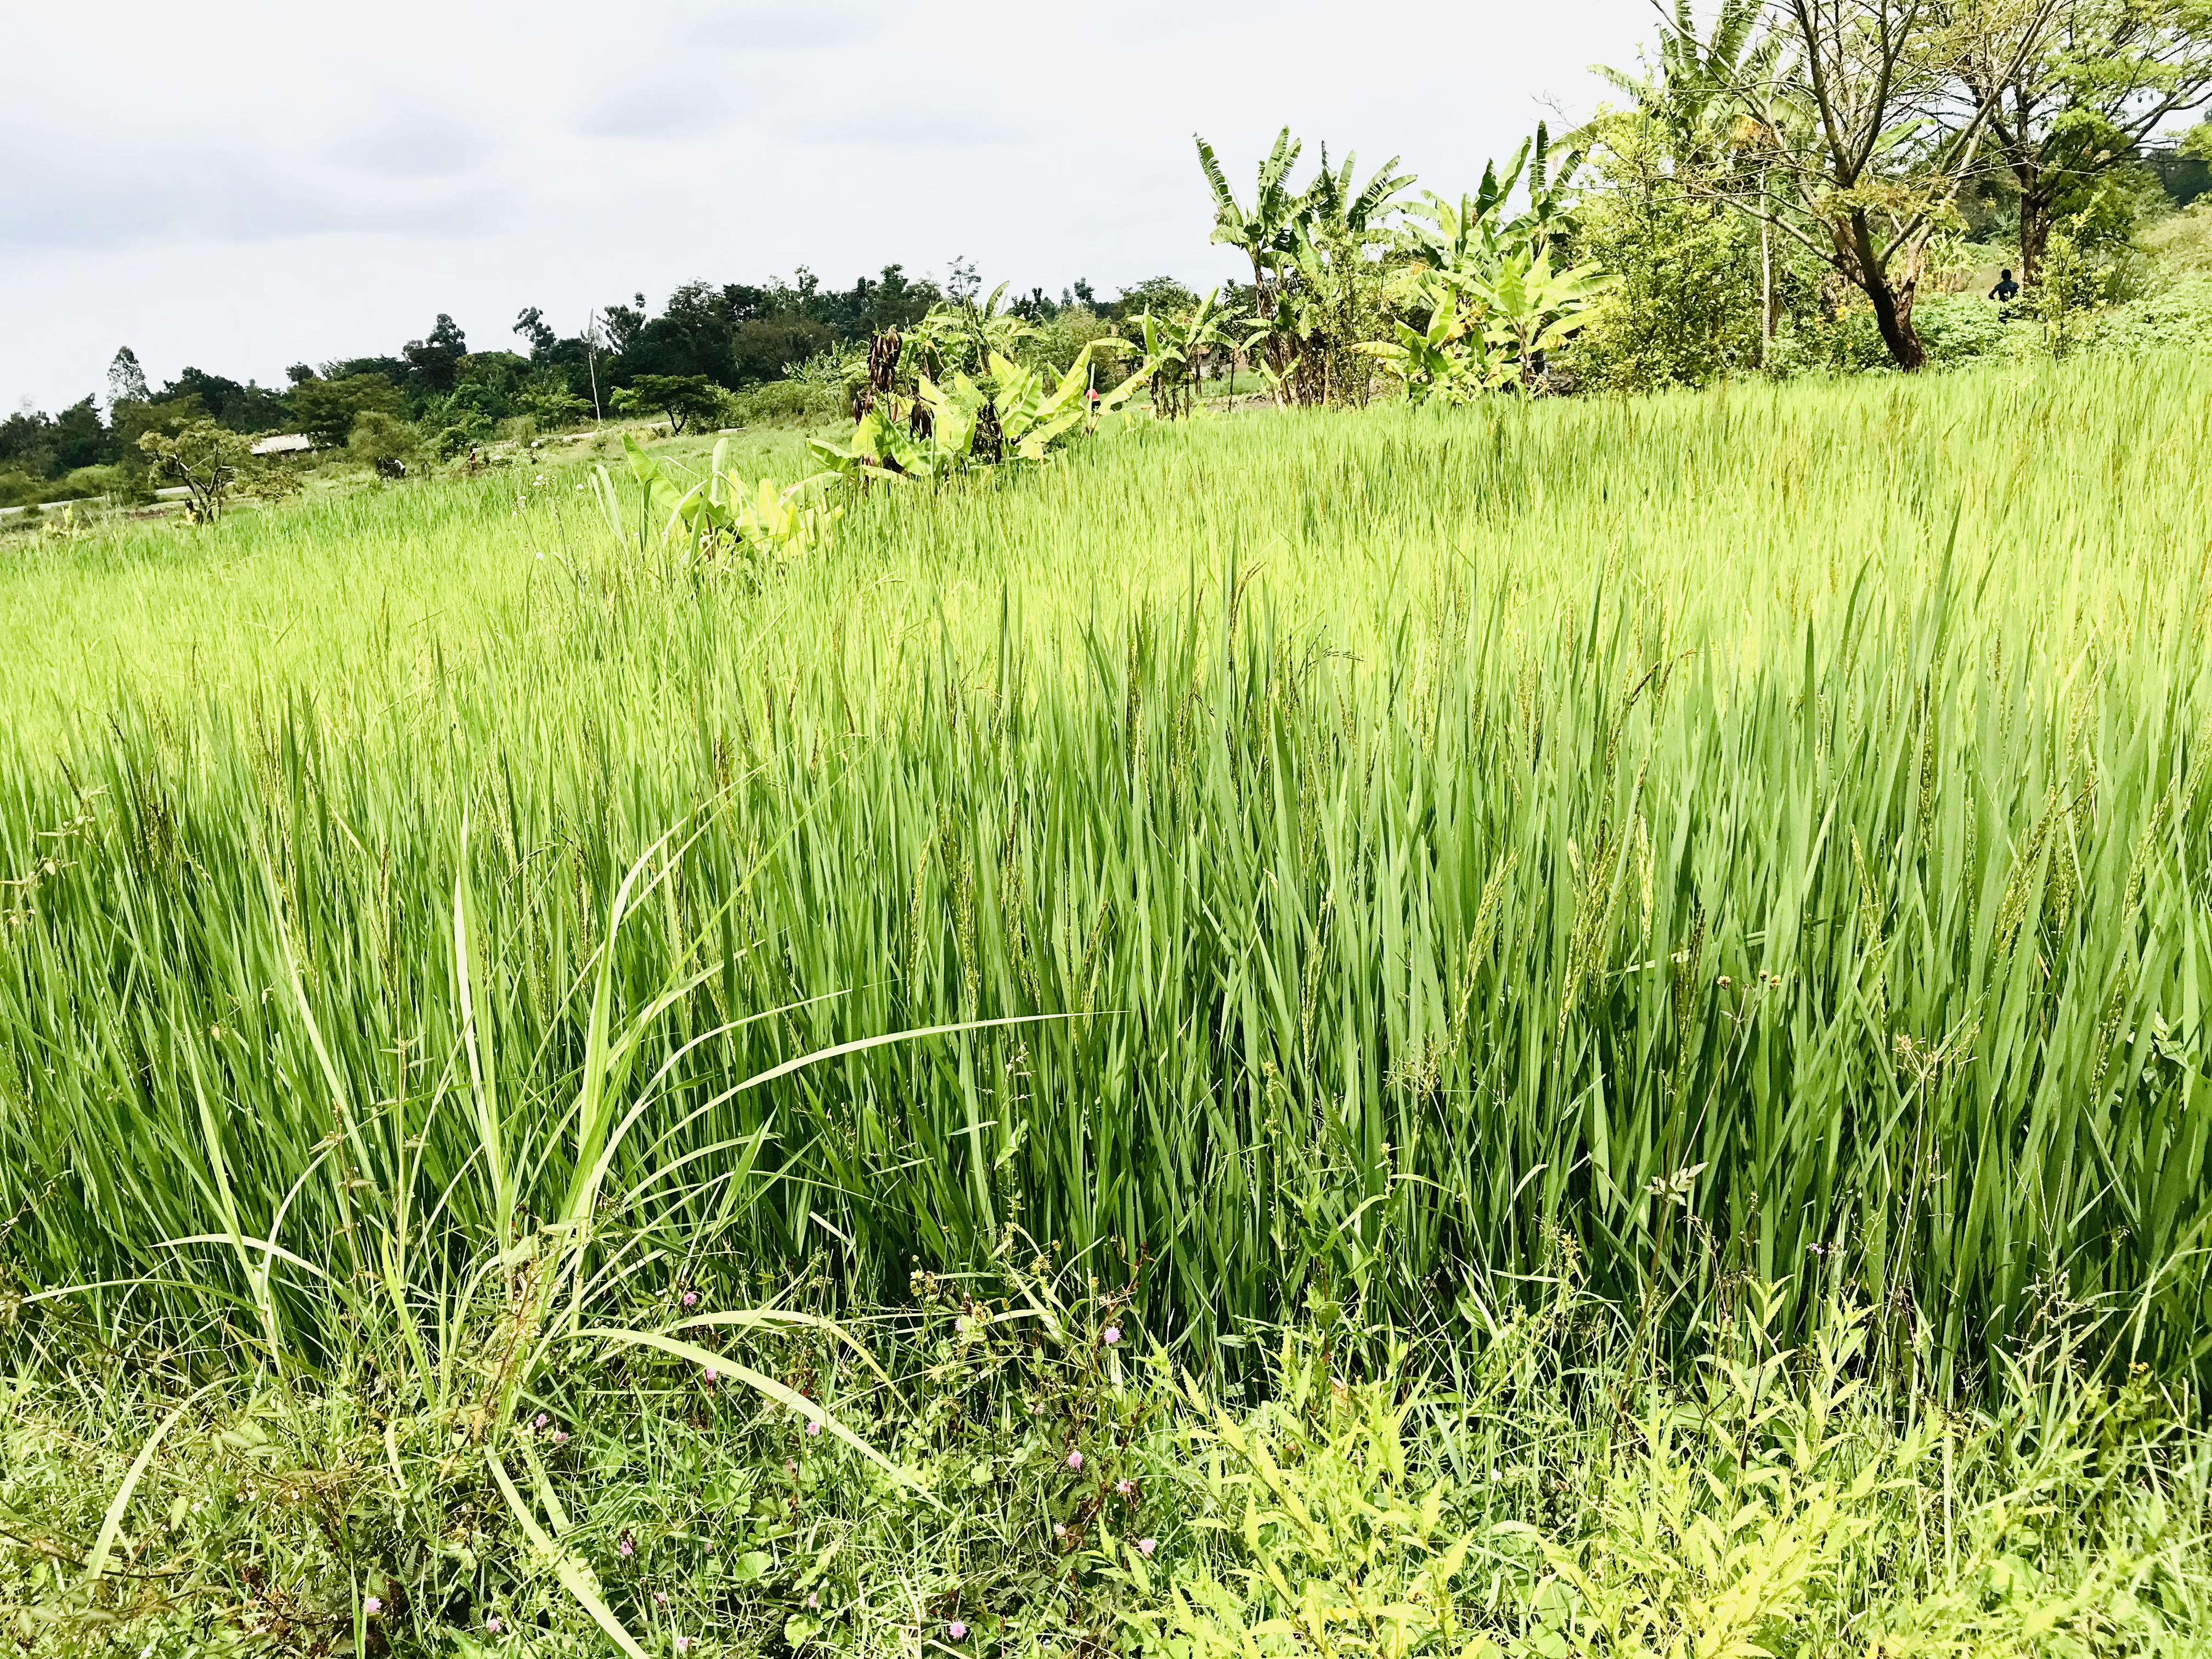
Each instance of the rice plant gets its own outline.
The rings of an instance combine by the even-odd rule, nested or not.
[[[767,574],[618,554],[567,473],[404,489],[46,550],[8,572],[3,621],[29,648],[0,678],[18,736],[1,757],[0,1192],[12,1292],[64,1301],[98,1329],[210,1333],[223,1320],[309,1364],[544,1227],[590,1224],[574,1272],[589,1280],[706,1231],[769,1270],[823,1262],[856,1304],[986,1258],[1013,1229],[1136,1273],[1144,1314],[1193,1364],[1246,1369],[1254,1331],[1308,1316],[1346,1340],[1474,1321],[1541,1276],[1565,1237],[1656,1352],[1757,1281],[1776,1283],[1783,1328],[1847,1292],[1875,1307],[1868,1352],[1897,1388],[1971,1388],[2051,1317],[2095,1309],[2104,1363],[2195,1373],[2205,1365],[2206,583],[2212,512],[2197,486],[2212,372],[2185,362],[2124,381],[2080,367],[1620,402],[1272,415],[1130,431],[1028,477],[860,495],[827,544]],[[380,1242],[412,1229],[408,1287],[377,1295]],[[611,927],[615,893],[648,854],[649,892]]]

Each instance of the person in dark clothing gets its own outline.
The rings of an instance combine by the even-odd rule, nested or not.
[[[2016,298],[2021,290],[2020,284],[2015,281],[2011,268],[2001,269],[2000,280],[1990,293],[1990,297],[2002,303],[2008,303]]]

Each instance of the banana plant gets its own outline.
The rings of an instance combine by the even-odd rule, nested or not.
[[[915,370],[940,377],[949,369],[984,370],[993,353],[1014,357],[1023,343],[1036,337],[1038,331],[1022,316],[1000,307],[1008,284],[1002,283],[981,303],[939,301],[908,333],[908,349],[913,353]]]
[[[1316,329],[1318,296],[1340,294],[1346,286],[1340,260],[1360,258],[1377,236],[1380,221],[1395,209],[1413,176],[1396,173],[1397,157],[1378,170],[1362,188],[1354,189],[1356,155],[1348,155],[1341,168],[1331,170],[1324,150],[1320,171],[1302,191],[1292,190],[1288,178],[1302,149],[1285,127],[1260,167],[1251,207],[1238,202],[1212,149],[1201,137],[1196,139],[1199,159],[1217,208],[1213,242],[1235,246],[1249,258],[1253,270],[1256,357],[1281,404],[1295,386],[1315,379],[1299,362],[1317,344],[1326,362],[1346,343],[1325,322]]]
[[[871,477],[934,482],[963,471],[1016,460],[1042,464],[1062,441],[1122,407],[1145,381],[1142,369],[1108,392],[1091,396],[1090,371],[1093,360],[1122,346],[1118,337],[1091,341],[1048,390],[1043,374],[996,350],[986,351],[981,380],[958,369],[941,381],[918,373],[911,399],[884,395],[862,415],[845,444],[813,440],[814,452],[826,467],[854,482]]]
[[[818,472],[783,488],[769,478],[747,480],[728,465],[729,439],[717,441],[705,474],[685,487],[663,459],[647,454],[630,434],[624,434],[625,457],[641,494],[634,526],[605,466],[596,469],[599,504],[618,540],[645,552],[651,545],[679,546],[702,558],[739,550],[784,563],[822,544],[843,511],[827,501],[827,487],[836,481],[833,473]]]
[[[1212,146],[1201,137],[1195,137],[1199,158],[1216,205],[1216,222],[1210,241],[1238,248],[1251,263],[1255,289],[1266,290],[1282,258],[1295,252],[1295,226],[1305,198],[1290,187],[1287,178],[1303,147],[1285,126],[1267,158],[1260,164],[1254,204],[1249,210],[1238,203]]]
[[[1151,384],[1154,412],[1170,420],[1188,413],[1193,402],[1193,376],[1198,359],[1216,349],[1241,350],[1256,342],[1231,334],[1228,312],[1217,286],[1190,312],[1177,315],[1142,313],[1138,319],[1146,355],[1139,376]]]
[[[1583,156],[1577,149],[1554,170],[1548,132],[1541,124],[1503,173],[1486,166],[1479,191],[1454,203],[1432,193],[1408,213],[1407,231],[1419,262],[1405,297],[1429,312],[1429,325],[1418,331],[1401,324],[1397,342],[1373,353],[1404,374],[1415,396],[1436,390],[1462,397],[1473,387],[1515,383],[1534,391],[1542,356],[1587,322],[1590,305],[1619,281],[1590,264],[1554,269],[1553,246],[1573,228],[1571,183]],[[1506,218],[1505,204],[1526,178],[1527,207]],[[1516,373],[1499,374],[1500,362],[1511,363]]]
[[[1522,388],[1534,390],[1542,358],[1588,322],[1593,303],[1622,280],[1592,263],[1554,272],[1548,248],[1531,255],[1525,247],[1510,251],[1489,276],[1470,285],[1484,308],[1484,338],[1493,345],[1507,349],[1517,366]]]
[[[1447,290],[1435,294],[1428,327],[1418,331],[1401,320],[1395,324],[1395,341],[1363,343],[1358,349],[1377,361],[1406,383],[1410,400],[1418,404],[1433,397],[1451,404],[1464,404],[1512,382],[1514,368],[1479,326],[1474,315],[1454,302],[1454,296]]]

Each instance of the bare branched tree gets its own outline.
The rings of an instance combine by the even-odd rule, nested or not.
[[[2008,58],[1969,52],[1960,65],[1966,105],[1987,105],[1992,147],[2018,195],[2020,251],[2024,279],[2037,281],[2051,232],[2063,205],[2112,169],[2130,161],[2136,149],[2172,117],[2201,107],[2212,94],[2212,0],[2061,0],[2034,50]]]
[[[1927,359],[1911,317],[1934,237],[1954,214],[1961,187],[1990,164],[1986,147],[1998,93],[2044,46],[2058,0],[1774,0],[1768,26],[1787,44],[1788,70],[1771,81],[1746,82],[1738,91],[1764,153],[1753,191],[1737,192],[1738,204],[1802,243],[1869,301],[1882,338],[1899,368],[1917,371]],[[1972,64],[1989,65],[1985,91],[1966,75]]]

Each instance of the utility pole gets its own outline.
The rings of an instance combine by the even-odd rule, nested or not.
[[[597,314],[595,310],[588,313],[585,338],[592,388],[595,424],[600,423],[603,419],[596,380],[596,343]]]

